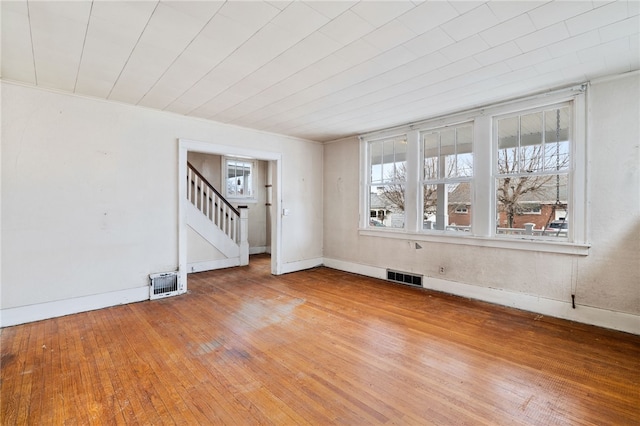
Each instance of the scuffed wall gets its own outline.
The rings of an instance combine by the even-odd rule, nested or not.
[[[358,231],[359,197],[359,140],[355,138],[326,144],[324,152],[324,258],[347,263],[366,272],[367,267],[389,268],[416,273],[452,284],[465,284],[477,288],[507,290],[508,292],[570,303],[573,292],[579,305],[607,311],[640,315],[640,203],[639,106],[640,78],[638,72],[618,78],[613,78],[594,83],[588,92],[588,162],[587,181],[589,216],[588,227],[591,246],[588,256],[583,256],[420,241],[423,249],[416,250],[409,235],[405,240],[360,235]],[[439,266],[446,267],[446,276],[439,274]]]
[[[178,138],[230,145],[282,154],[282,204],[290,207],[291,214],[282,224],[282,246],[280,256],[283,264],[322,256],[322,208],[322,146],[317,143],[152,110],[25,87],[2,82],[2,273],[1,280],[2,310],[147,287],[149,273],[176,270],[178,262]],[[299,196],[299,184],[305,184],[306,194]]]

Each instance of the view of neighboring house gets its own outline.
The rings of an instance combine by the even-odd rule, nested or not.
[[[370,226],[379,227],[388,227],[401,228],[404,224],[404,216],[401,209],[381,193],[370,193]]]
[[[523,194],[514,205],[514,214],[510,225],[506,207],[502,204],[498,204],[496,224],[497,228],[526,229],[525,224],[533,224],[533,230],[545,230],[551,222],[564,220],[567,214],[567,192],[566,179],[562,179],[557,186],[554,181],[548,183],[537,190]],[[472,206],[470,202],[470,190],[468,184],[460,184],[449,194],[448,213],[449,225],[456,226],[471,226]]]
[[[567,180],[563,178],[556,183],[553,179],[534,191],[524,193],[514,205],[512,222],[510,225],[507,208],[502,204],[497,205],[497,217],[496,224],[499,234],[506,229],[526,230],[525,224],[533,224],[533,230],[542,231],[549,228],[549,224],[555,221],[564,221],[567,214]],[[466,230],[470,227],[473,210],[471,202],[471,191],[469,183],[461,183],[457,185],[450,185],[447,200],[446,230]],[[379,227],[402,227],[402,225],[394,226],[391,223],[403,220],[403,209],[399,207],[383,192],[370,193],[370,226]],[[423,229],[435,229],[436,213],[435,198],[424,202],[424,208]],[[555,233],[551,235],[561,236],[565,235]]]

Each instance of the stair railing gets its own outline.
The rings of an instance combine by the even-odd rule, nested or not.
[[[188,161],[187,163],[187,199],[213,223],[231,239],[236,243],[240,243],[239,227],[240,227],[240,212],[230,204]]]

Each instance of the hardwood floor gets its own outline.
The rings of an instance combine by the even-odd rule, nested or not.
[[[322,268],[277,277],[269,275],[269,258],[263,255],[251,257],[251,266],[189,275],[189,294],[164,300],[143,302],[6,328],[1,331],[1,413],[3,425],[120,424],[219,424],[240,425],[263,424],[435,425],[521,424],[640,425],[640,336],[602,329]]]

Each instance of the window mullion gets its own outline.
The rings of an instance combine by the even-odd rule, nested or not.
[[[407,132],[406,178],[405,197],[405,207],[407,230],[410,232],[416,232],[420,230],[421,224],[422,210],[421,179],[421,166],[420,141],[419,130]]]
[[[474,164],[472,184],[472,203],[473,209],[472,224],[472,228],[474,235],[483,236],[493,236],[496,221],[495,202],[495,180],[492,176],[494,169],[494,161],[493,152],[497,151],[497,147],[493,148],[492,137],[492,121],[491,117],[485,116],[478,116],[474,122],[474,137],[473,152]]]

